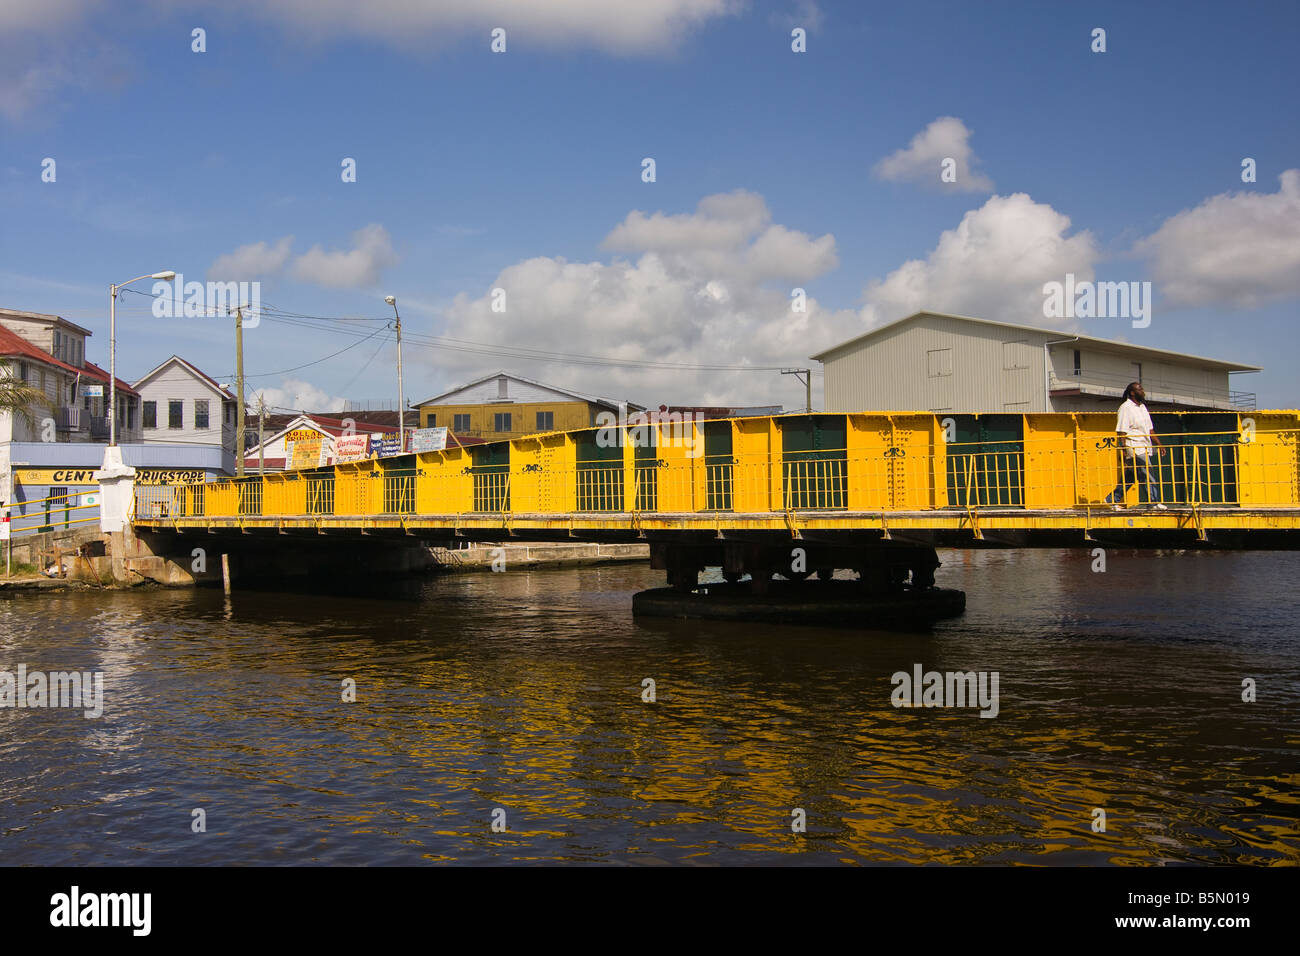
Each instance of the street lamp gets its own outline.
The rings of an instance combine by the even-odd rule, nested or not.
[[[401,452],[405,452],[404,430],[404,412],[405,406],[402,373],[401,330],[401,320],[396,305],[395,296],[389,295],[385,297],[385,302],[394,308],[396,320],[397,364],[399,397],[398,421],[399,425],[399,448]]]
[[[157,273],[142,275],[122,283],[110,284],[110,391],[108,412],[110,427],[110,447],[116,446],[116,390],[115,361],[115,304],[119,290],[132,283],[146,278],[165,281],[172,281],[177,274],[173,271],[163,271]]]

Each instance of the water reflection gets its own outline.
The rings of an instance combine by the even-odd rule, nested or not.
[[[45,595],[0,601],[0,668],[104,670],[106,717],[92,722],[75,711],[0,711],[0,849],[8,863],[162,862],[179,863],[454,861],[1012,863],[1298,862],[1296,745],[1300,688],[1290,585],[1300,567],[1295,555],[1109,553],[1107,573],[1093,573],[1089,552],[949,552],[938,583],[968,590],[968,614],[922,635],[877,633],[854,621],[839,630],[716,622],[633,621],[629,595],[661,579],[641,566],[442,577],[381,598],[210,591]],[[981,720],[977,710],[892,708],[889,675],[919,662],[925,669],[1000,672],[1000,716]],[[190,832],[192,808],[207,810],[208,833]],[[1242,678],[1258,681],[1259,701],[1241,702]],[[806,811],[807,834],[791,833],[793,809]],[[641,701],[644,677],[656,680],[657,702]],[[1105,809],[1107,832],[1092,832],[1093,808]],[[492,811],[505,809],[508,831],[492,832]],[[356,681],[356,703],[341,699],[344,678]]]

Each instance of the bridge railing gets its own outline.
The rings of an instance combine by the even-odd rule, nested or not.
[[[997,509],[1055,510],[1105,506],[1118,487],[1120,501],[1133,505],[1158,501],[1172,507],[1300,507],[1300,432],[1295,413],[1258,413],[1263,422],[1236,430],[1168,432],[1145,459],[1128,456],[1117,444],[1113,416],[1059,415],[1025,416],[1026,426],[1013,438],[991,438],[992,426],[948,436],[938,416],[896,416],[846,416],[849,428],[799,432],[802,448],[783,448],[781,418],[734,423],[733,445],[724,448],[674,445],[659,434],[651,446],[598,449],[565,433],[516,440],[495,451],[456,449],[196,485],[137,487],[137,519],[196,517],[524,514],[868,512]]]

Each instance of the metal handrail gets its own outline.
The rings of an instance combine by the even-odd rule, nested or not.
[[[470,460],[460,451],[421,453],[413,482],[416,514],[525,513],[780,512],[788,510],[937,511],[946,508],[1096,508],[1118,485],[1128,501],[1137,495],[1132,484],[1123,487],[1129,460],[1117,447],[1118,434],[1098,428],[1003,439],[944,443],[936,426],[871,434],[872,445],[792,451],[691,456],[662,449],[653,461],[624,454],[615,460],[573,459],[555,467],[539,451],[511,448],[510,460],[490,468],[462,468]],[[1241,429],[1157,434],[1166,443],[1143,462],[1164,503],[1183,507],[1256,505],[1300,508],[1300,428],[1259,429],[1245,418]],[[365,489],[384,472],[368,465],[318,473],[305,483],[322,486],[339,474],[338,492],[332,501],[307,501],[298,489],[299,472],[271,477],[262,501],[263,514],[381,515],[389,505]],[[237,510],[232,481],[214,483],[205,508],[209,517],[230,517]],[[150,486],[165,496],[174,488],[204,489],[209,485]]]

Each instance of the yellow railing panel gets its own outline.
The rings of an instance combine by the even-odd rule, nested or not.
[[[543,446],[540,438],[513,439],[510,444],[509,478],[510,484],[510,511],[518,513],[543,512],[542,502]]]
[[[1081,503],[1075,471],[1076,422],[1069,416],[1057,414],[1032,414],[1024,416],[1024,505],[1028,508],[1040,509],[1072,507]]]
[[[238,488],[233,482],[225,481],[208,485],[205,496],[205,515],[211,517],[228,517],[238,515]]]
[[[934,509],[935,505],[933,461],[935,457],[934,432],[934,416],[929,414],[895,414],[890,416],[893,428],[890,448],[886,452],[890,469],[891,510],[917,511]]]
[[[1241,416],[1243,431],[1238,446],[1240,502],[1244,506],[1275,506],[1292,504],[1300,500],[1300,434],[1295,429],[1295,418],[1291,415],[1253,413]]]
[[[691,512],[696,510],[696,471],[703,479],[703,427],[692,422],[662,424],[658,426],[657,460],[665,464],[658,469],[656,479],[657,510],[661,512]]]
[[[1060,510],[1099,505],[1126,476],[1126,460],[1116,445],[1113,413],[1031,414],[1023,417],[1022,439],[980,443],[980,451],[950,457],[943,433],[943,414],[866,412],[846,416],[845,447],[783,454],[781,425],[773,418],[731,419],[731,455],[704,456],[704,426],[694,423],[649,426],[658,438],[649,452],[636,448],[637,432],[625,430],[623,446],[611,460],[577,461],[579,443],[571,432],[511,440],[508,464],[474,467],[471,452],[460,447],[403,458],[349,463],[313,471],[277,473],[198,485],[141,486],[136,493],[137,520],[322,515],[369,517],[397,513],[465,515],[477,512],[527,514],[701,513],[778,514],[786,511],[923,512],[952,507]],[[1182,430],[1160,437],[1165,450],[1147,462],[1162,503],[1180,507],[1300,507],[1300,412],[1272,410],[1242,417],[1240,432],[1223,431],[1225,416],[1185,412],[1176,423]],[[1146,500],[1136,480],[1127,485],[1124,501],[1132,506]]]
[[[846,438],[847,445],[848,509],[862,511],[889,510],[891,506],[889,488],[891,463],[887,455],[892,439],[892,425],[887,415],[848,415]]]
[[[734,510],[738,512],[759,512],[782,511],[781,469],[771,465],[781,459],[781,434],[774,420],[767,418],[736,420],[736,431],[733,437],[733,454],[738,460],[734,477]]]

